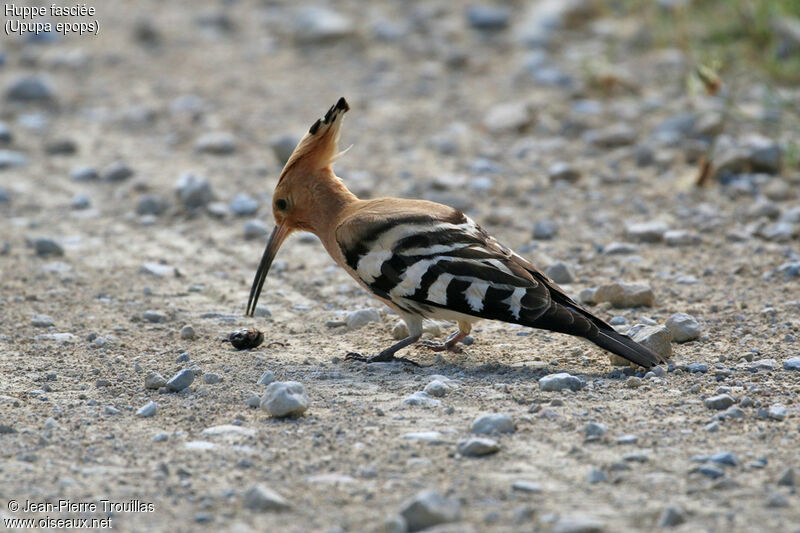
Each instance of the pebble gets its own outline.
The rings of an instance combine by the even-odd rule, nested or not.
[[[702,327],[694,317],[685,313],[676,313],[669,317],[665,324],[671,335],[673,342],[684,343],[699,338],[702,331]]]
[[[533,230],[533,238],[539,240],[552,240],[558,233],[559,228],[558,224],[551,220],[543,220],[535,223]]]
[[[788,467],[781,472],[778,477],[777,481],[777,485],[782,486],[788,486],[793,487],[795,484],[796,475],[793,467]]]
[[[741,419],[745,418],[745,414],[743,410],[737,406],[733,405],[726,409],[716,417],[722,420],[729,419]]]
[[[261,408],[267,411],[271,416],[276,417],[298,416],[303,414],[309,407],[309,399],[302,384],[294,381],[280,382],[276,381],[269,384],[261,400]]]
[[[778,421],[782,421],[786,418],[787,414],[787,408],[781,404],[777,403],[770,406],[768,412],[768,418]]]
[[[669,229],[668,225],[662,222],[654,221],[649,222],[628,224],[625,229],[625,237],[636,242],[655,243],[660,242],[664,239],[664,235]]]
[[[720,464],[726,466],[732,466],[736,467],[739,466],[739,462],[734,454],[730,452],[718,452],[710,457],[709,460],[715,463]]]
[[[768,497],[766,504],[767,507],[772,508],[785,508],[789,506],[789,502],[787,497],[783,493],[775,492]]]
[[[696,471],[703,475],[712,479],[717,479],[724,476],[724,471],[714,466],[708,465],[704,465],[697,468]]]
[[[693,373],[705,373],[708,371],[708,367],[706,364],[698,363],[692,363],[687,366],[688,372]]]
[[[182,369],[166,383],[168,389],[174,392],[178,392],[190,386],[193,382],[196,374],[190,369]]]
[[[33,316],[31,323],[34,327],[49,327],[54,325],[54,321],[50,316],[43,314],[38,314]]]
[[[196,332],[192,325],[187,324],[182,327],[180,331],[180,338],[183,340],[192,340],[196,338]]]
[[[189,173],[182,173],[179,177],[175,185],[175,189],[178,196],[185,208],[190,209],[194,209],[202,207],[209,203],[213,198],[213,194],[210,183],[205,178]]]
[[[55,100],[55,93],[49,81],[44,77],[26,75],[14,79],[7,88],[5,95],[8,100],[27,103],[46,102]]]
[[[758,233],[761,237],[769,241],[776,242],[787,242],[793,239],[797,232],[797,230],[794,224],[786,222],[775,222],[777,223],[767,225],[759,230]]]
[[[151,401],[146,404],[138,409],[135,415],[142,418],[147,418],[154,417],[157,412],[157,403]]]
[[[617,438],[617,445],[635,445],[638,441],[638,435],[627,434],[629,435],[622,435]]]
[[[377,533],[405,533],[408,531],[408,527],[404,518],[399,515],[395,515],[386,518],[381,525],[381,526],[377,531]]]
[[[783,367],[785,370],[796,371],[800,371],[800,357],[792,357],[783,362]]]
[[[144,384],[146,389],[159,389],[167,385],[166,379],[162,377],[159,373],[155,372],[150,372],[145,378]]]
[[[52,238],[45,237],[35,238],[33,244],[37,255],[41,257],[54,256],[64,256],[64,250],[62,246]]]
[[[297,13],[294,24],[294,37],[299,44],[319,44],[344,39],[356,34],[351,19],[327,7],[302,7]]]
[[[434,398],[424,391],[416,391],[402,400],[401,404],[406,405],[416,406],[435,407],[441,405],[441,401]]]
[[[74,181],[80,182],[91,181],[99,179],[99,172],[93,167],[89,166],[75,167],[70,173],[70,179]]]
[[[0,121],[0,144],[10,144],[13,139],[13,135],[11,130],[6,123]]]
[[[347,329],[350,331],[358,329],[372,322],[380,322],[381,318],[380,315],[376,309],[361,309],[363,310],[358,310],[348,313],[345,320]]]
[[[671,334],[667,327],[663,325],[650,326],[636,325],[627,333],[631,338],[666,359],[670,358],[672,354],[671,339]]]
[[[236,216],[243,216],[252,215],[256,213],[259,207],[259,202],[245,193],[239,193],[230,201],[230,209]]]
[[[477,434],[513,433],[515,430],[515,425],[510,415],[503,413],[495,413],[478,416],[474,421],[471,428],[471,432]]]
[[[584,432],[586,441],[593,441],[601,439],[606,435],[607,431],[606,426],[600,423],[596,422],[588,422],[584,428]]]
[[[669,246],[677,247],[680,246],[692,246],[700,244],[701,239],[697,234],[683,230],[671,230],[665,232],[663,236],[665,243]]]
[[[587,131],[584,135],[584,140],[588,143],[601,148],[615,148],[632,144],[637,140],[637,132],[631,127],[625,124],[620,123],[598,130],[593,130]]]
[[[439,380],[433,380],[427,384],[422,391],[429,395],[435,397],[443,397],[451,391],[452,387],[448,384]]]
[[[603,253],[606,255],[631,255],[637,253],[639,248],[637,245],[631,243],[623,242],[613,242],[603,247]]]
[[[566,263],[559,261],[548,266],[545,271],[546,275],[553,281],[558,284],[568,284],[575,281],[575,277],[570,268]]]
[[[72,198],[70,204],[71,208],[77,210],[83,210],[89,208],[91,205],[91,200],[87,194],[83,193],[76,193]]]
[[[117,161],[110,164],[101,171],[100,176],[104,181],[111,182],[121,182],[128,179],[134,175],[134,172],[125,162]]]
[[[713,433],[719,431],[720,426],[719,422],[715,421],[713,421],[705,426],[704,429],[708,432]]]
[[[277,492],[262,484],[257,484],[246,491],[243,496],[243,506],[248,509],[259,512],[274,511],[284,511],[292,508],[287,500]]]
[[[143,273],[158,277],[178,276],[177,271],[175,267],[168,265],[152,262],[146,262],[141,265],[140,272]]]
[[[136,213],[139,215],[155,215],[157,216],[163,214],[169,207],[169,202],[161,196],[153,194],[146,194],[139,198],[136,207]]]
[[[588,483],[593,484],[599,483],[607,481],[608,477],[606,473],[596,468],[591,468],[587,474],[587,479],[586,477]]]
[[[203,375],[203,379],[204,383],[209,384],[217,384],[223,381],[223,379],[221,375],[217,373],[210,372]]]
[[[704,402],[705,407],[715,410],[721,410],[726,409],[731,406],[735,403],[734,399],[728,394],[722,394],[710,397],[705,399]]]
[[[574,391],[577,391],[581,389],[583,385],[580,379],[566,372],[562,372],[562,373],[550,374],[539,379],[539,386],[542,391],[551,392],[558,392],[567,389]]]
[[[625,386],[628,388],[637,388],[641,386],[643,382],[641,378],[634,376],[629,376],[625,382]]]
[[[581,173],[577,168],[566,162],[560,161],[551,165],[548,170],[548,176],[551,182],[562,181],[573,183],[578,181],[581,177]]]
[[[604,523],[596,519],[581,517],[560,517],[552,529],[553,533],[604,533],[606,530]]]
[[[279,135],[269,140],[269,145],[272,150],[275,157],[281,165],[285,165],[300,140],[299,138],[291,135]]]
[[[245,402],[248,407],[255,408],[259,408],[261,403],[261,398],[259,395],[253,394],[245,400]]]
[[[402,505],[400,514],[405,520],[409,532],[415,532],[438,525],[457,521],[460,517],[460,505],[457,500],[442,497],[438,492],[431,490],[423,490]]]
[[[28,164],[28,158],[23,153],[10,150],[0,150],[0,169],[4,169],[24,166]]]
[[[777,362],[773,359],[761,359],[756,361],[749,363],[748,368],[751,371],[772,371],[776,370],[777,366]]]
[[[257,219],[252,220],[248,221],[244,224],[244,239],[249,240],[265,237],[269,233],[269,229],[267,225],[261,221]]]
[[[165,442],[169,439],[169,434],[166,432],[160,432],[156,434],[152,437],[152,441],[157,443],[160,442]]]
[[[599,286],[594,293],[594,301],[597,303],[609,302],[613,307],[620,308],[645,307],[652,307],[655,303],[655,297],[653,291],[648,284],[640,283],[623,283],[613,282],[608,284]]]
[[[531,124],[533,119],[530,108],[527,102],[510,102],[496,105],[489,110],[485,116],[483,121],[484,125],[489,132],[493,134],[508,133],[518,133],[524,130]]]
[[[167,321],[167,315],[159,311],[153,310],[147,310],[143,313],[142,318],[146,321],[152,323],[159,323]]]
[[[676,505],[671,504],[664,508],[660,515],[658,522],[658,527],[666,528],[667,527],[674,527],[682,524],[687,521],[685,513],[681,507]]]
[[[199,137],[195,143],[195,148],[198,152],[216,155],[227,155],[235,152],[237,145],[235,136],[229,132],[209,132]]]
[[[508,27],[510,18],[510,11],[506,8],[480,4],[469,6],[466,11],[466,14],[469,25],[474,29],[485,31],[497,31],[502,30]]]
[[[499,451],[500,447],[497,441],[488,438],[478,437],[471,437],[467,439],[459,441],[457,445],[458,452],[463,456],[468,457],[478,457],[493,454]]]

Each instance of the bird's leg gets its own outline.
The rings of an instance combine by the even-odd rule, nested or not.
[[[374,356],[368,358],[360,354],[353,352],[348,353],[345,359],[359,361],[367,363],[386,362],[399,362],[408,363],[417,366],[421,366],[417,362],[404,358],[395,357],[395,353],[408,346],[417,342],[420,338],[421,334],[417,333],[406,338],[384,350]]]
[[[421,344],[436,352],[447,351],[458,353],[462,351],[461,347],[457,346],[471,331],[471,323],[459,321],[458,323],[459,329],[448,337],[444,343],[440,343],[433,341],[426,340],[421,342]]]

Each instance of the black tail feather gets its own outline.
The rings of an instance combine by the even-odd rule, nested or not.
[[[650,368],[663,362],[663,358],[651,350],[635,341],[629,337],[612,330],[598,329],[596,334],[586,338],[601,347],[636,364],[646,368]]]

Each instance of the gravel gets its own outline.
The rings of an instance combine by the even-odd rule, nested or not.
[[[768,410],[768,418],[778,421],[782,421],[786,418],[787,414],[787,408],[781,404],[777,403],[770,406]]]
[[[163,214],[169,207],[169,202],[161,196],[153,194],[146,194],[139,198],[136,207],[136,213],[139,215],[155,215],[157,216]]]
[[[438,525],[457,521],[461,515],[460,505],[457,500],[442,497],[438,492],[431,490],[423,490],[402,505],[400,515],[404,518],[409,532],[415,532]]]
[[[653,291],[649,285],[642,283],[620,283],[615,282],[599,286],[594,293],[593,300],[597,303],[607,302],[616,308],[651,307],[655,305],[655,296]]]
[[[190,369],[182,369],[166,383],[168,389],[174,392],[179,392],[185,389],[191,385],[195,378],[195,373]]]
[[[257,384],[262,385],[268,385],[274,382],[276,378],[275,377],[272,371],[266,369],[257,381]]]
[[[42,314],[38,314],[33,316],[31,320],[31,324],[35,327],[49,327],[54,325],[54,321],[50,316]]]
[[[205,384],[217,384],[223,382],[223,377],[217,373],[210,372],[203,375],[203,380]]]
[[[535,223],[533,230],[533,238],[537,240],[550,240],[556,237],[559,229],[558,224],[551,220],[543,220]]]
[[[243,494],[242,503],[245,508],[258,512],[275,512],[286,511],[291,508],[291,504],[282,496],[277,492],[263,484],[256,484]]]
[[[130,178],[135,174],[132,168],[122,161],[117,161],[110,164],[100,172],[100,178],[106,182],[117,183],[124,181]]]
[[[515,430],[515,425],[513,420],[509,414],[487,414],[477,417],[474,421],[471,428],[471,432],[477,434],[492,434],[513,433]]]
[[[235,152],[237,145],[235,136],[229,132],[209,132],[199,137],[195,143],[195,148],[198,152],[216,155],[227,155]]]
[[[658,527],[665,528],[673,528],[686,522],[686,514],[682,508],[678,505],[670,504],[663,509],[658,520]]]
[[[157,412],[157,403],[151,401],[146,404],[138,409],[135,415],[142,418],[147,418],[154,417]]]
[[[36,253],[39,257],[64,256],[64,249],[56,240],[46,237],[35,238],[33,242]]]
[[[547,392],[559,392],[565,390],[578,391],[584,386],[580,379],[566,372],[562,372],[563,373],[550,374],[539,379],[539,385],[541,390]]]
[[[255,214],[258,211],[259,205],[258,201],[248,195],[243,193],[239,193],[233,197],[229,205],[231,212],[238,216],[246,216]]]
[[[500,450],[499,444],[493,439],[478,437],[471,437],[467,439],[459,441],[457,445],[458,452],[463,456],[468,457],[478,457],[493,454]]]
[[[206,178],[189,173],[182,173],[175,184],[175,190],[177,195],[183,206],[187,209],[196,209],[207,205],[213,198],[213,194],[211,186]]]
[[[275,417],[300,416],[309,408],[309,400],[304,387],[300,382],[288,381],[286,382],[273,382],[269,384],[261,400],[261,408],[267,411],[271,416]]]
[[[685,313],[675,313],[669,317],[665,324],[671,335],[672,341],[680,343],[687,342],[699,338],[702,332],[702,328],[697,319],[692,316]]]
[[[625,237],[630,240],[635,242],[654,243],[660,242],[664,240],[664,235],[669,229],[668,225],[662,222],[654,221],[637,223],[627,225],[625,229]]]
[[[196,337],[196,332],[193,326],[187,324],[182,327],[179,334],[182,340],[194,340]]]
[[[796,371],[800,371],[800,357],[793,357],[788,359],[783,362],[783,367],[785,370]]]
[[[294,26],[294,37],[298,43],[306,45],[317,45],[345,39],[355,35],[355,28],[353,22],[346,16],[329,8],[313,6],[301,8],[297,13]]]
[[[54,88],[48,79],[40,76],[26,75],[13,79],[6,89],[5,95],[7,100],[15,102],[30,103],[48,103],[54,101],[56,97]]]
[[[604,533],[606,530],[604,523],[598,520],[592,518],[578,517],[560,517],[553,527],[553,533]]]
[[[161,323],[167,321],[167,316],[165,313],[155,310],[148,310],[143,313],[142,318],[146,321],[152,323]]]
[[[155,372],[150,372],[145,378],[144,384],[146,389],[159,389],[163,387],[166,387],[167,383],[166,379],[162,377],[159,373]]]
[[[505,29],[508,27],[511,14],[509,10],[505,8],[479,4],[470,6],[466,9],[466,15],[469,25],[474,29],[484,31],[497,31]]]
[[[588,441],[593,441],[602,439],[606,435],[607,431],[606,426],[600,423],[596,422],[588,422],[584,428],[585,440]]]
[[[628,334],[632,339],[653,351],[666,359],[670,358],[672,354],[671,340],[672,340],[670,331],[665,325],[648,326],[640,325],[636,325],[629,330]]]
[[[722,394],[714,396],[705,399],[704,404],[707,408],[715,410],[722,410],[726,409],[731,406],[735,403],[734,399],[728,394]]]
[[[244,238],[247,240],[257,239],[265,237],[269,232],[268,226],[261,221],[256,219],[248,221],[244,224]]]
[[[453,388],[448,384],[439,380],[433,380],[426,385],[423,391],[430,396],[440,398],[446,396]]]

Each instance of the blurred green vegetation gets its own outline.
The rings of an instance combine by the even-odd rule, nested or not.
[[[662,2],[651,0],[601,0],[607,13],[625,16],[634,16],[644,21],[648,29],[653,46],[669,46],[681,48],[698,64],[707,65],[722,72],[756,68],[778,83],[800,83],[800,49],[790,53],[780,53],[781,38],[775,30],[776,22],[787,17],[800,19],[800,0],[710,0],[666,1]]]

